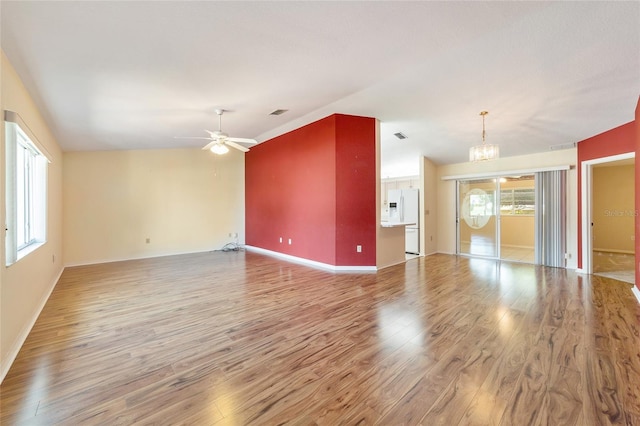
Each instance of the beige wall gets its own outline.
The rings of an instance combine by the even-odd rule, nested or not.
[[[220,249],[228,242],[236,241],[228,235],[237,231],[240,244],[244,242],[244,155],[233,149],[226,155],[220,156],[198,149],[90,152],[69,152],[64,154],[64,254],[66,266]]]
[[[13,67],[2,51],[1,56],[0,104],[3,110],[10,110],[18,113],[38,140],[50,154],[52,161],[48,168],[47,219],[47,243],[9,267],[4,267],[4,259],[0,271],[0,378],[4,377],[10,365],[31,328],[63,269],[62,246],[62,174],[63,158],[61,150],[36,106]],[[5,223],[5,179],[4,166],[5,162],[4,119],[2,119],[0,159],[3,166],[0,175],[0,197],[3,206],[0,210],[1,223]],[[0,246],[0,258],[5,259],[5,247],[3,242]]]
[[[445,253],[456,253],[456,180],[443,180],[442,177],[494,173],[527,170],[539,168],[569,165],[574,166],[567,174],[567,251],[571,257],[567,262],[567,268],[577,268],[577,176],[575,166],[577,160],[577,149],[573,149],[547,152],[522,156],[500,158],[496,160],[477,163],[463,163],[438,166],[438,213],[437,218],[438,228],[438,252]]]
[[[594,225],[593,230],[593,244],[594,250],[616,252],[634,253],[635,246],[634,235],[635,208],[634,183],[635,175],[634,165],[625,165],[609,167],[605,166],[593,168],[593,181],[592,217]]]
[[[533,248],[535,247],[535,217],[532,215],[502,215],[500,219],[501,230],[500,228],[501,245],[510,247]]]
[[[421,211],[423,212],[421,228],[420,243],[420,250],[421,254],[426,255],[432,254],[437,252],[437,191],[438,181],[436,164],[426,157],[422,157],[421,174],[423,178],[423,184],[421,191],[423,195],[420,197]]]

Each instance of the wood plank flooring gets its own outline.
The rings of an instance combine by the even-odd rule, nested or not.
[[[640,307],[627,284],[597,276],[587,277],[562,269],[442,255],[414,259],[376,273],[330,273],[248,252],[217,252],[106,264],[66,269],[0,389],[1,425],[187,424],[200,425],[288,424],[303,425],[371,424],[392,425],[640,425]]]

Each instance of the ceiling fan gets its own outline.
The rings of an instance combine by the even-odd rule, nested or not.
[[[248,150],[250,149],[238,143],[255,144],[258,142],[253,139],[231,137],[222,131],[221,126],[221,117],[225,110],[221,109],[216,109],[215,111],[219,119],[219,125],[217,131],[204,130],[210,135],[207,137],[179,137],[177,138],[202,139],[211,141],[201,149],[205,150],[209,150],[216,154],[221,155],[229,152],[228,146],[244,152],[250,151]]]

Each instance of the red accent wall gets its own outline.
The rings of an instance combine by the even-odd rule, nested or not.
[[[251,149],[245,156],[245,220],[246,244],[336,266],[376,266],[376,242],[375,199],[376,179],[375,148],[375,119],[335,114],[262,143]],[[362,245],[363,251],[356,253],[356,245]]]
[[[335,231],[336,245],[336,265],[362,265],[362,260],[367,259],[367,265],[376,265],[376,260],[376,157],[375,152],[376,134],[375,119],[364,119],[354,120],[354,116],[336,115],[336,227]],[[356,249],[357,244],[362,246],[362,252],[358,253]]]
[[[577,172],[578,180],[578,268],[582,268],[582,209],[581,190],[582,186],[581,177],[582,162],[585,161],[636,151],[635,136],[635,122],[630,122],[595,136],[589,138],[579,142],[577,146],[578,162],[579,167]]]
[[[636,287],[640,290],[640,216],[638,216],[638,212],[640,212],[640,196],[638,195],[640,191],[640,168],[637,162],[640,158],[640,97],[639,97],[635,111],[635,150],[636,154],[635,173],[635,208],[636,212],[635,229],[635,277]]]

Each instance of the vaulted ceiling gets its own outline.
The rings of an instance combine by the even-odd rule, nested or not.
[[[500,145],[502,157],[526,154],[574,143],[632,120],[640,89],[640,2],[311,2],[217,2],[165,1],[117,2],[1,1],[1,46],[31,93],[62,148],[66,151],[198,147],[199,141],[178,139],[174,136],[204,136],[203,129],[217,129],[216,108],[230,110],[223,116],[223,130],[231,135],[263,141],[335,112],[375,117],[381,121],[382,176],[417,175],[420,155],[441,164],[467,161],[469,147],[481,142],[482,121],[479,112],[487,109],[487,142]],[[284,115],[269,115],[274,109],[288,109]],[[403,132],[408,139],[396,139],[395,132]]]

